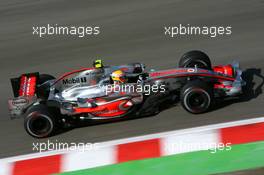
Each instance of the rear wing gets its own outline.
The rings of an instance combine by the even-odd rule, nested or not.
[[[18,118],[22,116],[27,108],[33,104],[36,100],[36,90],[39,78],[39,73],[37,72],[35,73],[31,73],[23,74],[19,77],[10,79],[14,96],[14,98],[8,100],[8,105],[11,117],[11,119]]]
[[[39,73],[37,72],[33,73],[22,74],[20,77],[10,79],[12,87],[14,97],[25,96],[33,96],[35,95],[36,87],[37,84],[39,79]]]

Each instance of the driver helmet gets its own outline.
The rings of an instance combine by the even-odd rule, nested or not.
[[[103,68],[104,67],[103,64],[102,60],[98,59],[99,60],[95,60],[93,63],[93,67],[96,68]]]
[[[114,82],[115,83],[119,84],[122,83],[126,83],[127,81],[127,79],[125,73],[121,70],[115,70],[117,71],[113,71],[111,74],[111,78]]]

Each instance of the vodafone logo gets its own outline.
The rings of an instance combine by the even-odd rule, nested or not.
[[[188,71],[187,72],[191,73],[195,72],[195,69],[191,68],[190,68],[186,70]]]
[[[19,99],[17,99],[12,101],[12,104],[15,106],[23,106],[27,104],[28,104],[28,100],[23,98]]]

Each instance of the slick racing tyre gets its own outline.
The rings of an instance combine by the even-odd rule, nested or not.
[[[197,68],[201,68],[210,70],[212,69],[211,62],[208,56],[208,55],[201,51],[193,50],[195,51],[190,51],[184,54],[181,58],[179,62],[179,67],[182,68],[194,67],[197,66]]]
[[[191,113],[198,114],[208,111],[211,106],[213,98],[212,92],[212,88],[211,88],[205,83],[199,80],[194,80],[196,81],[191,81],[186,84],[181,91],[181,104],[185,110],[186,110]]]
[[[49,84],[45,84],[46,81],[47,83],[47,81],[55,79],[56,78],[52,76],[47,74],[40,74],[39,76],[38,85],[36,93],[38,97],[39,98],[43,99],[47,99],[50,91],[50,87]]]
[[[40,74],[39,77],[38,84],[42,84],[47,81],[50,80],[55,79],[55,77],[51,75],[47,74]]]
[[[57,122],[54,116],[52,115],[50,109],[45,106],[41,104],[37,105],[35,105],[29,108],[25,115],[24,122],[24,127],[28,134],[32,136],[37,138],[41,138],[48,137],[52,135],[56,132]]]

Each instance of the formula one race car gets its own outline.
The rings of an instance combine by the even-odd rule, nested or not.
[[[85,68],[67,73],[58,78],[46,74],[32,73],[26,73],[17,78],[12,78],[11,80],[14,96],[15,98],[8,100],[11,118],[16,118],[20,116],[24,116],[24,126],[26,130],[31,136],[39,138],[51,136],[62,126],[71,126],[77,123],[88,121],[100,121],[111,120],[115,118],[123,118],[140,116],[158,114],[161,105],[169,100],[174,102],[180,100],[181,104],[188,112],[196,114],[203,113],[209,110],[212,105],[215,98],[223,98],[231,96],[237,96],[242,93],[242,88],[245,84],[241,77],[242,72],[239,67],[238,63],[216,66],[212,67],[209,57],[204,53],[200,51],[191,51],[184,54],[180,59],[178,68],[158,71],[152,70],[148,72],[143,64],[138,63],[116,66],[103,66],[100,60],[95,61],[93,68]],[[111,73],[116,70],[121,70],[126,73],[126,83],[122,85],[127,88],[115,87],[111,79]],[[116,93],[115,89],[119,89]]]

